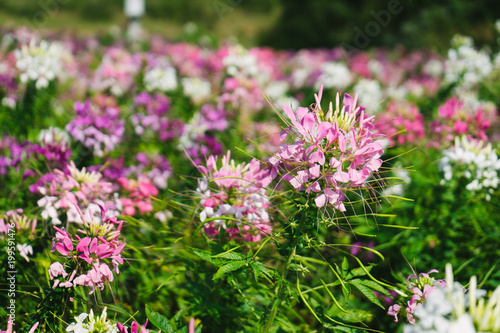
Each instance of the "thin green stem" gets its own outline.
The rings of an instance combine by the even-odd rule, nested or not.
[[[289,254],[286,259],[284,268],[280,278],[279,283],[278,290],[275,298],[272,304],[272,308],[270,314],[265,323],[262,333],[267,333],[271,327],[278,310],[279,306],[283,300],[283,296],[286,278],[289,271],[290,265],[296,252],[296,249],[301,237],[301,232],[303,227],[305,223],[305,219],[301,219],[297,230],[294,234],[293,239],[291,250]]]

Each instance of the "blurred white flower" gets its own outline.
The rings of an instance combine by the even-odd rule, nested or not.
[[[210,82],[196,77],[190,78],[182,78],[181,82],[184,90],[184,94],[192,99],[196,103],[200,103],[206,100],[210,97],[211,93],[211,86]]]
[[[177,77],[175,68],[172,67],[162,68],[155,67],[146,72],[144,76],[144,80],[146,91],[151,92],[157,90],[164,92],[164,91],[168,91],[175,90],[178,85]]]
[[[383,95],[381,86],[379,82],[375,80],[363,79],[359,80],[357,84],[354,87],[354,91],[358,96],[358,104],[363,106],[367,109],[364,111],[368,114],[373,114],[377,112],[380,108],[380,104],[383,100]]]
[[[348,67],[343,64],[335,62],[324,62],[321,67],[321,74],[317,80],[315,86],[316,89],[319,89],[322,84],[324,88],[330,89],[331,88],[339,89],[343,89],[350,85],[353,81],[353,77]]]
[[[240,45],[235,46],[230,48],[227,56],[223,60],[223,64],[225,65],[227,73],[231,76],[241,75],[253,77],[257,76],[259,69],[257,64],[257,60],[256,56],[249,53],[247,49]]]
[[[50,43],[43,40],[37,45],[36,39],[32,39],[28,45],[23,45],[20,49],[16,49],[14,52],[16,59],[16,67],[19,71],[20,75],[19,78],[22,83],[26,83],[29,81],[34,81],[37,89],[46,88],[49,84],[49,82],[55,79],[63,73],[62,59],[67,56],[67,53],[61,45],[56,43]]]
[[[466,186],[467,190],[476,192],[486,190],[491,191],[497,188],[500,182],[498,172],[500,169],[500,161],[495,151],[492,149],[491,144],[486,144],[480,140],[470,141],[465,137],[455,139],[455,145],[449,149],[443,150],[443,156],[439,164],[439,168],[443,173],[444,179],[443,184],[455,177],[464,177],[470,181]],[[485,199],[489,200],[488,195]]]

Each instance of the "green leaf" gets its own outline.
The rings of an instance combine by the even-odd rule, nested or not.
[[[374,290],[387,296],[390,296],[390,294],[388,290],[375,282],[370,280],[364,280],[356,279],[356,281],[358,281],[362,284],[373,290]]]
[[[346,278],[348,280],[353,278],[354,277],[362,276],[366,275],[366,273],[364,269],[360,267],[359,267],[350,271]],[[372,266],[365,267],[368,272],[371,270]]]
[[[220,258],[232,260],[244,260],[245,258],[244,256],[238,253],[234,252],[225,252],[223,253],[222,253],[212,256],[212,258]]]
[[[347,275],[347,273],[349,269],[349,265],[346,257],[344,257],[342,264],[342,278],[345,279]]]
[[[238,261],[233,261],[226,264],[219,268],[219,270],[214,274],[213,279],[214,280],[218,279],[224,276],[228,273],[236,270],[246,265],[247,263],[246,261],[242,260],[236,260]]]
[[[146,306],[146,314],[152,324],[163,331],[169,333],[173,333],[175,332],[171,325],[171,324],[168,319],[164,316],[158,313],[151,310],[147,304]]]
[[[213,264],[219,267],[223,265],[223,261],[219,259],[215,258],[213,258],[211,253],[207,251],[197,249],[193,248],[189,248],[194,254],[200,258]]]
[[[260,265],[259,265],[256,263],[253,262],[252,261],[251,266],[253,270],[256,282],[257,282],[258,278],[259,277],[261,273],[261,269]]]
[[[380,302],[376,296],[371,289],[367,287],[363,284],[356,280],[352,280],[354,281],[349,281],[349,283],[356,287],[358,290],[374,304],[382,308],[382,309],[386,309],[385,308]]]
[[[370,313],[370,312],[362,310],[358,310],[355,309],[351,310],[347,311],[349,312],[340,312],[336,315],[344,321],[352,323],[359,323],[365,321],[363,320],[368,320],[374,316]]]
[[[251,248],[250,250],[247,254],[247,261],[250,261],[253,256],[253,252]]]
[[[351,289],[349,285],[347,285],[349,284],[344,282],[342,285],[342,291],[344,295],[346,301],[346,305],[348,303],[350,294],[351,293]]]
[[[260,262],[255,262],[255,261],[250,263],[255,274],[256,278],[261,275],[265,278],[270,282],[274,275],[276,275],[274,270],[268,269],[265,265]]]

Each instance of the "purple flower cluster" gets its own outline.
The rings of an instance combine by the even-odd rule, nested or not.
[[[19,164],[23,159],[24,154],[23,153],[24,149],[23,145],[18,143],[14,137],[4,136],[2,139],[0,136],[0,175],[7,175],[9,168],[17,168]]]
[[[149,155],[144,153],[140,153],[135,156],[135,158],[138,164],[134,165],[129,168],[129,173],[135,174],[137,176],[145,175],[157,188],[163,189],[167,188],[167,183],[168,179],[172,173],[172,169],[168,161],[164,156],[156,154],[157,155]]]
[[[67,124],[66,129],[75,140],[80,142],[86,147],[92,150],[95,155],[101,157],[112,151],[115,147],[122,139],[124,131],[124,121],[119,119],[119,108],[110,106],[100,109],[96,108],[91,105],[90,101],[86,101],[85,103],[77,102],[74,105],[77,115],[71,122]]]
[[[170,98],[158,93],[150,94],[143,92],[133,98],[135,106],[137,112],[132,115],[131,122],[137,135],[144,135],[147,129],[159,134],[158,135],[160,140],[164,141],[178,137],[182,134],[184,127],[183,122],[177,119],[173,120],[169,120],[166,116],[170,108]],[[145,113],[139,112],[144,109]]]
[[[181,137],[179,148],[185,149],[187,153],[194,162],[196,164],[200,164],[203,158],[205,158],[210,155],[218,155],[222,154],[223,150],[222,144],[218,142],[216,138],[211,134],[214,132],[220,132],[225,130],[229,125],[226,112],[224,109],[216,107],[210,104],[204,104],[199,111],[192,119],[190,123],[185,125],[185,131]]]

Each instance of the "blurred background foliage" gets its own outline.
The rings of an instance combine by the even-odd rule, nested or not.
[[[482,0],[478,1],[452,0],[438,2],[430,0],[413,1],[409,0],[362,0],[357,2],[321,0],[171,0],[146,0],[146,14],[143,25],[151,32],[161,33],[170,39],[177,39],[185,23],[194,21],[201,30],[216,38],[235,36],[246,46],[264,45],[284,49],[335,47],[345,43],[353,45],[357,34],[355,28],[365,31],[368,23],[375,20],[373,14],[387,9],[390,2],[397,2],[402,9],[400,13],[391,15],[390,22],[369,40],[367,47],[381,46],[392,47],[400,43],[409,48],[429,48],[444,52],[449,45],[449,41],[455,33],[471,35],[479,46],[494,42],[494,21],[500,17],[498,0]],[[28,25],[29,21],[37,27],[53,29],[69,29],[91,34],[114,25],[124,26],[126,21],[123,12],[123,0],[87,0],[83,1],[69,0],[1,0],[0,5],[0,23],[11,25]],[[47,19],[42,20],[44,11]]]

